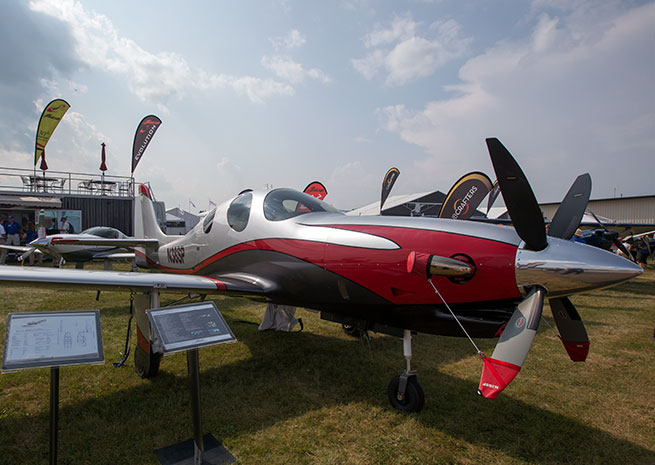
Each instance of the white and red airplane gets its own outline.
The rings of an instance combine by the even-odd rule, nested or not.
[[[71,286],[95,289],[117,288],[140,292],[151,291],[233,295],[319,310],[322,318],[359,328],[403,336],[407,369],[391,381],[388,392],[393,407],[410,412],[421,410],[424,395],[411,366],[411,332],[474,338],[500,338],[492,356],[481,355],[484,365],[478,393],[491,399],[506,387],[521,369],[541,320],[544,298],[549,298],[553,316],[569,356],[575,361],[584,360],[590,344],[580,316],[567,296],[620,283],[640,274],[643,270],[634,263],[606,251],[569,240],[577,228],[589,198],[591,183],[589,175],[579,176],[562,203],[546,235],[543,217],[527,180],[516,161],[497,139],[487,139],[487,146],[514,227],[446,219],[406,217],[346,216],[322,201],[294,190],[246,191],[210,211],[198,225],[184,236],[166,236],[158,227],[149,190],[142,185],[135,206],[135,237],[158,241],[158,248],[136,248],[138,264],[162,273],[145,273],[0,267],[0,281],[54,287]],[[147,322],[137,316],[137,346],[134,364],[143,376],[155,375],[160,360],[153,352]]]
[[[60,266],[67,262],[75,262],[80,269],[84,263],[95,260],[109,260],[134,259],[135,255],[133,249],[137,246],[157,247],[158,243],[153,240],[130,238],[116,228],[101,226],[97,226],[85,230],[77,234],[57,234],[35,239],[25,246],[5,245],[0,245],[0,248],[22,253],[17,259],[22,262],[32,254],[43,254],[49,256]]]

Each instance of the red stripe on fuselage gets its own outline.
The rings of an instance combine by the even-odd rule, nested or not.
[[[433,281],[448,303],[458,303],[511,299],[520,297],[515,278],[515,257],[517,248],[513,245],[488,239],[432,230],[366,225],[336,225],[332,227],[366,233],[386,238],[398,244],[402,248],[395,250],[363,250],[366,259],[362,262],[362,249],[346,249],[339,254],[338,246],[328,245],[324,267],[358,283],[397,304],[441,303],[424,277],[406,271],[407,257],[411,251],[422,252],[447,257],[462,253],[471,257],[475,263],[476,273],[472,279],[465,283],[455,283],[444,277],[434,276]]]
[[[316,265],[372,291],[386,300],[395,304],[442,304],[425,278],[406,271],[407,257],[411,251],[422,252],[448,257],[462,253],[471,257],[475,263],[476,275],[466,283],[455,283],[444,277],[434,276],[433,281],[448,303],[462,303],[514,299],[520,297],[515,278],[515,264],[516,246],[493,240],[446,232],[385,226],[333,225],[322,226],[355,231],[387,238],[399,245],[399,249],[372,249],[340,245],[321,242],[273,238],[245,242],[219,252],[204,260],[194,267],[185,269],[171,268],[148,261],[152,266],[166,271],[188,274],[201,274],[204,269],[226,257],[239,252],[259,250],[276,251]]]

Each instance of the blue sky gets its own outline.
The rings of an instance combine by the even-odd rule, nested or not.
[[[321,180],[330,191],[327,200],[342,209],[353,208],[378,200],[382,176],[393,165],[402,171],[393,194],[448,189],[465,171],[480,170],[494,178],[483,138],[499,137],[522,165],[540,201],[560,201],[577,174],[590,171],[593,181],[592,198],[654,194],[655,150],[655,2],[634,1],[575,0],[491,1],[439,0],[377,1],[359,0],[311,1],[144,1],[0,0],[0,96],[6,107],[0,115],[0,166],[32,168],[36,122],[46,102],[64,97],[72,106],[47,146],[49,168],[98,173],[101,141],[107,143],[109,174],[128,175],[135,127],[144,115],[157,114],[163,122],[135,172],[137,180],[151,182],[157,197],[170,206],[189,207],[189,199],[200,208],[229,198],[245,188],[290,187],[301,189],[312,180]]]

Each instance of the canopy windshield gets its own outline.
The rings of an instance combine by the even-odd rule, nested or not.
[[[95,235],[96,236],[109,239],[115,239],[120,238],[121,234],[117,229],[109,227],[97,226],[83,231],[82,233],[85,234]]]
[[[264,201],[264,214],[267,219],[271,221],[279,221],[291,218],[300,215],[313,212],[322,212],[339,213],[339,211],[332,206],[316,198],[292,189],[274,189],[266,197]]]

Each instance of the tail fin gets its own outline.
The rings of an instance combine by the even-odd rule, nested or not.
[[[161,230],[157,221],[153,204],[152,195],[149,188],[143,184],[139,184],[139,192],[135,200],[134,223],[134,234],[135,238],[144,239],[156,239],[163,243],[169,242],[166,235]]]
[[[161,231],[155,213],[151,191],[146,185],[141,184],[135,201],[134,216],[134,237],[140,239],[157,239],[161,246],[176,239],[178,236],[168,236]],[[148,259],[158,263],[157,250],[150,248],[145,249],[141,248],[137,248],[137,254],[136,261],[138,266],[148,268]]]

